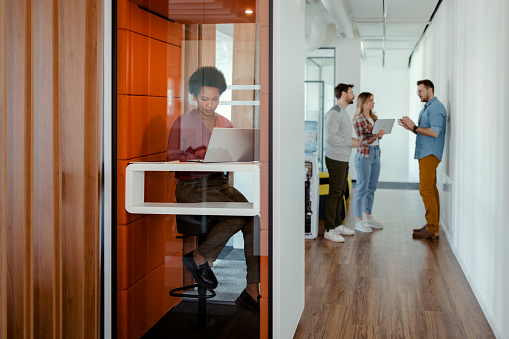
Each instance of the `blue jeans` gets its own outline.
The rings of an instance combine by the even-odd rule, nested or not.
[[[369,157],[365,158],[358,153],[356,153],[354,162],[357,173],[355,196],[354,197],[354,215],[360,219],[363,215],[363,211],[367,214],[372,214],[372,208],[374,200],[374,194],[377,187],[380,171],[380,151],[379,146],[371,146]]]

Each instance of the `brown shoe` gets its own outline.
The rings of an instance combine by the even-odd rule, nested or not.
[[[420,239],[434,239],[438,238],[438,233],[429,232],[429,231],[425,229],[423,230],[418,232],[414,232],[412,235],[413,238]]]
[[[426,230],[427,225],[424,225],[424,226],[418,229],[413,229],[413,232],[419,232],[424,230],[425,228]]]

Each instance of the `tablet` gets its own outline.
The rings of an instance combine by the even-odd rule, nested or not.
[[[395,120],[396,119],[377,119],[374,125],[372,130],[372,134],[378,134],[381,128],[385,131],[385,134],[390,134],[392,130]]]

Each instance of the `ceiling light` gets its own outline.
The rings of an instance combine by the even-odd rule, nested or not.
[[[245,10],[245,13],[248,14],[253,14],[253,10]]]

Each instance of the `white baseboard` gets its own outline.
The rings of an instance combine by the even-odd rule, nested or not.
[[[457,249],[453,243],[449,239],[449,235],[446,227],[441,227],[440,232],[445,235],[445,237],[455,256],[478,302],[494,334],[497,339],[504,339],[501,333],[502,333],[495,320],[491,311],[479,290],[477,286],[468,269],[464,263]]]

